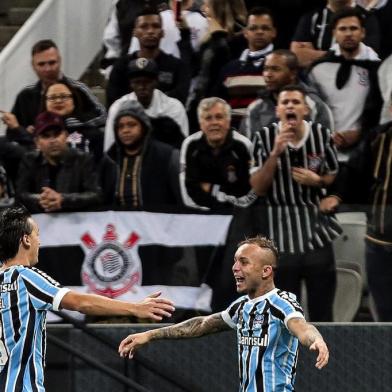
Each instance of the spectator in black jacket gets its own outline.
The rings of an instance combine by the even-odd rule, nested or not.
[[[61,116],[48,112],[42,112],[37,118],[35,124],[35,140],[37,147],[36,151],[27,152],[20,165],[16,187],[17,198],[33,213],[64,211],[81,211],[91,209],[101,203],[101,191],[98,185],[97,174],[95,170],[92,156],[77,149],[70,149],[67,144],[68,133]]]
[[[252,144],[248,139],[230,128],[230,106],[222,98],[213,97],[203,99],[200,103],[198,109],[198,116],[201,130],[185,139],[181,147],[180,160],[181,171],[180,176],[180,183],[183,200],[187,206],[204,209],[231,209],[235,206],[246,207],[252,203],[256,197],[249,184],[249,172],[251,164],[251,154]]]
[[[153,59],[157,65],[159,70],[158,81],[158,88],[165,93],[170,96],[178,99],[184,103],[188,95],[191,75],[188,67],[185,67],[183,62],[171,55],[169,55],[159,49],[159,44],[163,34],[162,22],[160,14],[153,9],[145,9],[136,19],[133,33],[139,40],[140,46],[140,50],[132,54],[121,57],[114,65],[111,72],[107,88],[107,105],[109,106],[116,100],[131,91],[128,81],[128,67],[130,62],[138,58],[142,58]]]
[[[179,164],[179,152],[166,144],[151,138],[151,122],[140,103],[128,100],[121,103],[113,124],[116,142],[105,155],[103,160],[100,175],[106,203],[131,209],[140,208],[146,209],[153,208],[161,208],[169,205],[174,206],[180,204],[178,180]]]
[[[80,92],[81,99],[89,115],[83,119],[79,118],[68,118],[65,123],[69,131],[81,126],[88,127],[99,127],[104,126],[106,118],[106,110],[98,101],[86,85],[64,75],[61,70],[61,56],[55,43],[51,40],[46,39],[37,42],[32,48],[32,66],[39,79],[36,83],[26,87],[19,92],[11,112],[3,113],[2,119],[8,127],[7,132],[7,138],[11,141],[17,142],[28,149],[35,148],[34,137],[34,123],[35,119],[40,112],[41,99],[43,93],[48,86],[59,81],[64,81],[71,85]]]

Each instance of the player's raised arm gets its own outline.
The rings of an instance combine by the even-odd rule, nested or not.
[[[130,335],[123,340],[120,344],[119,349],[120,356],[132,358],[136,350],[143,345],[148,343],[152,340],[165,339],[176,339],[197,337],[231,329],[222,318],[221,313],[216,313],[208,316],[196,317],[174,325]]]
[[[159,292],[153,294],[147,297],[142,301],[138,303],[133,303],[122,301],[114,300],[101,296],[90,294],[79,293],[74,291],[69,291],[63,298],[61,302],[61,307],[70,310],[75,310],[85,314],[96,315],[116,315],[135,316],[141,318],[149,318],[155,321],[159,321],[163,319],[163,317],[170,317],[172,313],[175,309],[172,302],[164,298],[158,298],[161,293]]]
[[[315,366],[320,369],[326,366],[328,362],[329,356],[329,351],[327,346],[322,336],[315,326],[306,322],[303,318],[293,318],[288,321],[288,327],[292,334],[296,336],[299,339],[300,343],[307,347],[313,351],[317,351],[318,353]]]

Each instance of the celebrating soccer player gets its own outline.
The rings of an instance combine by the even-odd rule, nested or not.
[[[274,287],[274,271],[277,265],[278,253],[272,241],[261,237],[254,237],[241,242],[234,256],[233,272],[238,293],[245,294],[235,301],[223,312],[202,317],[196,317],[175,325],[130,335],[121,342],[119,350],[121,356],[132,358],[139,347],[153,340],[197,337],[233,328],[237,330],[239,366],[240,372],[240,391],[293,391],[294,387],[296,362],[299,342],[317,352],[316,367],[321,370],[328,362],[329,351],[321,335],[315,327],[305,321],[302,309],[292,294]]]
[[[174,309],[172,302],[168,300],[159,298],[160,293],[156,293],[139,303],[131,303],[109,299],[101,296],[88,294],[78,293],[62,287],[53,279],[41,271],[33,267],[38,261],[38,254],[40,242],[38,225],[32,218],[27,210],[22,207],[13,207],[3,210],[0,214],[0,259],[3,264],[0,270],[0,392],[31,391],[44,391],[45,334],[46,314],[48,310],[63,308],[93,315],[125,315],[151,319],[157,321],[170,316]]]

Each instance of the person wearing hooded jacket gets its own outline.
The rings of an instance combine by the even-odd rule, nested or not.
[[[123,101],[113,122],[113,127],[115,135],[115,142],[103,157],[100,172],[100,176],[106,204],[129,209],[159,209],[163,207],[180,205],[180,195],[178,182],[179,164],[179,152],[167,144],[150,137],[152,128],[150,120],[138,101]]]

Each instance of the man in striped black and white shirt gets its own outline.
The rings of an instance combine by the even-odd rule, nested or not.
[[[254,155],[256,167],[252,172],[251,184],[256,193],[263,198],[266,207],[264,216],[260,217],[265,225],[265,231],[278,245],[282,253],[282,257],[276,278],[279,286],[283,289],[295,293],[299,299],[301,280],[305,279],[307,288],[310,319],[314,321],[332,321],[332,308],[336,283],[336,272],[331,241],[340,234],[340,227],[334,217],[321,214],[319,210],[320,199],[324,194],[324,188],[332,183],[338,170],[336,151],[331,140],[330,131],[319,124],[314,124],[304,120],[309,111],[305,101],[305,92],[300,86],[293,85],[283,88],[279,94],[276,112],[280,121],[263,128],[255,133],[254,144]]]

